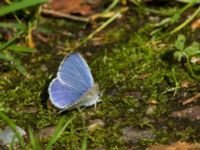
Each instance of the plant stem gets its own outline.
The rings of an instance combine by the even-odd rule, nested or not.
[[[170,32],[171,35],[177,32],[183,28],[193,20],[197,15],[200,11],[200,5],[197,10],[191,15],[193,16],[191,16],[185,21],[173,30]]]
[[[120,13],[117,13],[114,15],[109,19],[105,22],[93,32],[86,37],[86,38],[82,40],[78,46],[78,47],[82,45],[86,42],[92,38],[99,32],[105,28],[107,26],[118,17],[120,16]]]

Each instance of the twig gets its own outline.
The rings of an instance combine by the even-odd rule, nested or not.
[[[113,1],[109,6],[104,12],[108,12],[112,10],[110,9],[112,9],[118,4],[119,0],[113,0]]]
[[[190,104],[188,103],[194,102],[198,100],[199,97],[200,99],[200,93],[199,93],[194,96],[182,102],[183,105]]]
[[[89,22],[91,20],[89,18],[76,16],[68,14],[66,14],[56,11],[42,8],[41,11],[43,14],[47,15],[51,15],[55,17],[60,17],[69,19],[77,21],[85,22]]]
[[[200,10],[200,5],[197,10],[191,15],[193,16],[191,16],[184,22],[177,27],[169,33],[171,34],[171,35],[177,32],[183,28],[188,24],[199,14]]]
[[[122,14],[118,13],[115,13],[117,14],[113,15],[113,17],[112,17],[105,22],[93,32],[86,37],[86,38],[81,41],[79,46],[82,45],[89,40],[93,38],[96,34],[102,30],[107,26],[118,17]]]
[[[69,49],[68,51],[72,52],[73,51],[74,51],[81,46],[91,39],[98,33],[104,29],[106,27],[118,17],[122,15],[120,14],[122,13],[118,12],[115,14],[100,26],[94,31],[84,38],[75,46]]]
[[[15,37],[5,43],[1,45],[0,46],[0,51],[6,48],[11,44],[17,39],[21,36],[20,35],[24,33],[24,31],[19,31],[19,32],[15,34],[17,35],[13,36]]]

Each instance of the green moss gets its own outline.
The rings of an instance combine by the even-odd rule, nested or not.
[[[192,137],[192,140],[198,140],[198,130],[191,125],[189,127],[183,120],[177,121],[169,117],[171,112],[180,106],[176,100],[182,98],[179,93],[183,90],[179,87],[175,87],[183,80],[187,80],[194,81],[182,66],[175,61],[170,62],[171,60],[163,58],[163,51],[171,51],[167,45],[174,45],[173,41],[166,40],[166,43],[153,43],[147,33],[152,30],[151,26],[148,22],[136,32],[125,28],[125,25],[119,25],[112,29],[107,29],[108,33],[100,33],[105,35],[104,39],[108,45],[103,45],[100,52],[99,51],[92,56],[93,61],[87,61],[93,72],[95,81],[99,84],[102,92],[102,102],[98,104],[96,110],[92,107],[84,109],[86,124],[92,119],[101,119],[105,124],[105,126],[96,130],[92,133],[88,132],[88,145],[89,149],[99,148],[112,149],[126,149],[134,143],[125,143],[121,138],[122,136],[121,129],[130,126],[134,128],[148,129],[153,131],[156,136],[155,138],[142,140],[134,145],[145,147],[153,143],[168,143],[177,140],[189,140],[188,137]],[[16,71],[11,71],[0,75],[1,80],[0,84],[4,86],[0,87],[3,92],[0,93],[0,110],[7,114],[11,118],[20,126],[27,127],[31,126],[37,134],[43,128],[56,124],[61,116],[65,116],[67,121],[70,117],[75,116],[75,119],[65,131],[62,136],[54,146],[58,149],[80,149],[82,141],[84,137],[84,127],[81,121],[81,117],[76,110],[70,111],[59,115],[55,113],[55,110],[47,107],[48,96],[47,89],[52,76],[54,76],[60,63],[66,52],[60,51],[56,47],[62,46],[69,41],[76,41],[72,35],[69,39],[61,40],[63,37],[57,38],[51,42],[42,45],[38,45],[39,50],[27,61],[25,65],[30,74],[27,78],[19,75]],[[147,109],[151,106],[150,102],[152,99],[157,101],[156,108],[151,115],[146,114]],[[62,20],[51,24],[53,26],[65,26],[66,21]],[[134,17],[134,20],[131,16],[131,20],[127,21],[129,26],[134,26],[138,18]],[[48,24],[52,20],[44,20],[42,24]],[[174,95],[174,86],[178,93]],[[4,122],[0,121],[0,126],[4,126]],[[46,70],[40,66],[46,66]],[[83,29],[84,25],[78,27]],[[176,71],[174,75],[172,68]],[[193,91],[197,92],[194,87]],[[180,124],[182,128],[178,128]],[[46,141],[40,141],[45,143]]]

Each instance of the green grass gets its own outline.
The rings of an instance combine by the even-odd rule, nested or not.
[[[15,123],[7,116],[3,113],[1,111],[0,113],[0,117],[3,121],[4,119],[4,123],[5,121],[11,128],[16,135],[18,139],[20,144],[20,148],[23,150],[25,150],[25,144],[23,139],[19,133],[17,132]]]
[[[45,149],[45,150],[49,150],[53,149],[53,145],[58,139],[64,131],[68,125],[72,122],[73,118],[70,118],[72,119],[66,121],[66,119],[65,118],[61,118],[58,123],[57,125],[54,133],[47,144],[46,148]],[[7,116],[1,112],[0,113],[0,118],[6,122],[11,128],[15,133],[19,141],[20,145],[20,149],[24,150],[26,149],[25,147],[25,143],[23,137],[17,132],[16,128],[16,124]],[[31,146],[31,149],[35,150],[39,150],[42,149],[37,139],[38,138],[34,136],[32,131],[29,127],[29,134]]]
[[[36,38],[36,49],[26,48],[23,42],[25,36],[28,32],[29,28],[25,22],[22,24],[16,21],[7,22],[1,21],[0,27],[9,30],[14,26],[16,35],[6,42],[1,40],[0,60],[3,60],[3,66],[9,69],[0,75],[0,104],[1,116],[0,127],[4,127],[6,123],[14,128],[17,125],[25,128],[28,132],[28,139],[25,143],[22,137],[18,137],[21,147],[26,149],[29,148],[37,150],[42,149],[82,149],[82,150],[99,148],[106,149],[127,149],[132,145],[143,149],[149,145],[156,143],[170,143],[179,140],[195,141],[199,142],[199,127],[187,120],[176,120],[169,117],[172,111],[183,108],[177,101],[185,98],[183,93],[187,93],[188,98],[198,92],[198,85],[185,90],[180,86],[182,81],[187,80],[194,84],[198,81],[191,76],[187,67],[174,56],[176,52],[181,53],[180,58],[184,57],[186,48],[191,47],[195,51],[198,57],[199,51],[193,43],[198,36],[198,32],[191,32],[188,25],[174,33],[166,38],[161,38],[157,40],[154,35],[159,37],[175,29],[181,21],[180,19],[187,20],[182,18],[189,8],[194,12],[197,10],[193,5],[186,4],[160,8],[131,5],[130,10],[126,13],[122,14],[122,19],[115,16],[107,20],[97,20],[97,28],[87,31],[87,25],[69,21],[49,18],[37,17],[32,17],[28,22],[34,26],[36,30],[48,40],[48,42],[43,42]],[[56,75],[57,69],[64,56],[69,53],[69,49],[74,48],[72,44],[81,46],[76,50],[81,52],[87,61],[92,71],[95,81],[99,84],[102,95],[102,102],[98,104],[96,110],[92,107],[85,109],[81,112],[76,110],[68,111],[58,115],[56,110],[47,104],[48,98],[47,88],[52,77]],[[155,138],[147,139],[142,139],[136,143],[127,143],[122,140],[122,134],[121,130],[126,127],[131,127],[135,129],[143,129],[153,131]],[[50,126],[55,126],[56,130],[50,139],[37,139],[37,134],[43,129]],[[96,129],[92,132],[87,131],[87,128],[94,119],[100,119],[105,125]],[[180,31],[185,37],[186,45],[176,42]],[[162,18],[154,24],[147,19],[153,15],[160,17]],[[155,110],[150,114],[146,113],[148,108],[152,106],[151,101],[156,101]],[[167,14],[163,12],[180,12],[174,21],[173,13]],[[162,19],[171,18],[170,23],[162,24]],[[118,1],[113,1],[114,9],[121,6],[114,4]],[[150,34],[157,28],[161,29],[154,34]],[[92,44],[96,37],[98,46]],[[198,66],[193,70],[198,74]],[[18,68],[18,71],[9,67],[10,66]],[[75,25],[78,29],[78,33],[74,30]],[[84,42],[80,45],[79,44],[82,38]],[[80,29],[84,34],[80,36]],[[19,75],[19,71],[26,76]],[[8,114],[9,118],[3,114]],[[34,24],[35,20],[37,25]]]
[[[23,0],[23,1],[11,3],[10,5],[6,6],[1,6],[0,9],[0,16],[3,16],[9,13],[15,12],[15,11],[27,8],[27,7],[31,7],[36,5],[40,5],[39,4],[47,2],[47,0]]]

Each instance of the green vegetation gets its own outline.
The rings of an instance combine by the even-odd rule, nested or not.
[[[112,16],[106,20],[100,20],[98,26],[94,29],[88,31],[86,23],[74,22],[70,20],[45,18],[38,14],[38,10],[26,14],[27,20],[25,21],[18,16],[16,10],[28,7],[36,4],[21,5],[12,9],[11,5],[0,12],[1,15],[12,12],[14,17],[11,20],[4,18],[5,22],[0,22],[0,29],[5,29],[10,31],[15,35],[7,41],[0,37],[0,81],[0,126],[2,130],[8,124],[16,133],[16,125],[25,128],[29,137],[25,140],[17,134],[21,149],[66,149],[82,150],[99,148],[116,150],[119,149],[127,149],[134,146],[139,149],[143,149],[154,143],[168,143],[183,140],[183,141],[200,142],[200,138],[199,134],[200,128],[186,119],[182,119],[178,120],[170,117],[172,112],[184,107],[178,101],[186,98],[184,94],[187,91],[187,97],[193,96],[198,92],[199,68],[198,64],[191,64],[190,60],[192,56],[199,57],[199,43],[195,42],[199,40],[199,32],[192,32],[187,23],[177,29],[177,27],[187,20],[188,10],[194,13],[198,8],[194,7],[195,3],[181,4],[174,2],[174,4],[156,9],[157,6],[147,7],[142,3],[130,3],[129,9],[125,13],[121,12],[121,19],[119,16],[120,8],[123,7],[119,1],[114,1],[107,11],[116,10]],[[79,51],[86,59],[92,71],[95,81],[99,84],[102,94],[102,102],[97,105],[96,109],[90,107],[83,110],[73,110],[58,114],[56,109],[49,105],[47,89],[51,80],[56,73],[59,65],[63,58],[73,50]],[[142,139],[136,142],[132,141],[125,142],[122,137],[123,136],[122,129],[129,127],[137,129],[151,130],[155,137]],[[48,127],[55,127],[55,131],[47,139],[38,137],[41,131]],[[96,119],[100,120],[105,124],[95,128],[94,131],[89,131],[88,126]],[[186,80],[195,85],[186,89],[181,87],[181,83]],[[30,47],[26,41],[28,36],[28,40],[34,42],[35,47]],[[30,40],[30,36],[32,29],[36,34],[32,35],[35,40]],[[76,35],[80,35],[80,30],[82,30],[81,37]],[[22,11],[33,11],[28,9]],[[38,3],[45,2],[40,0]]]

